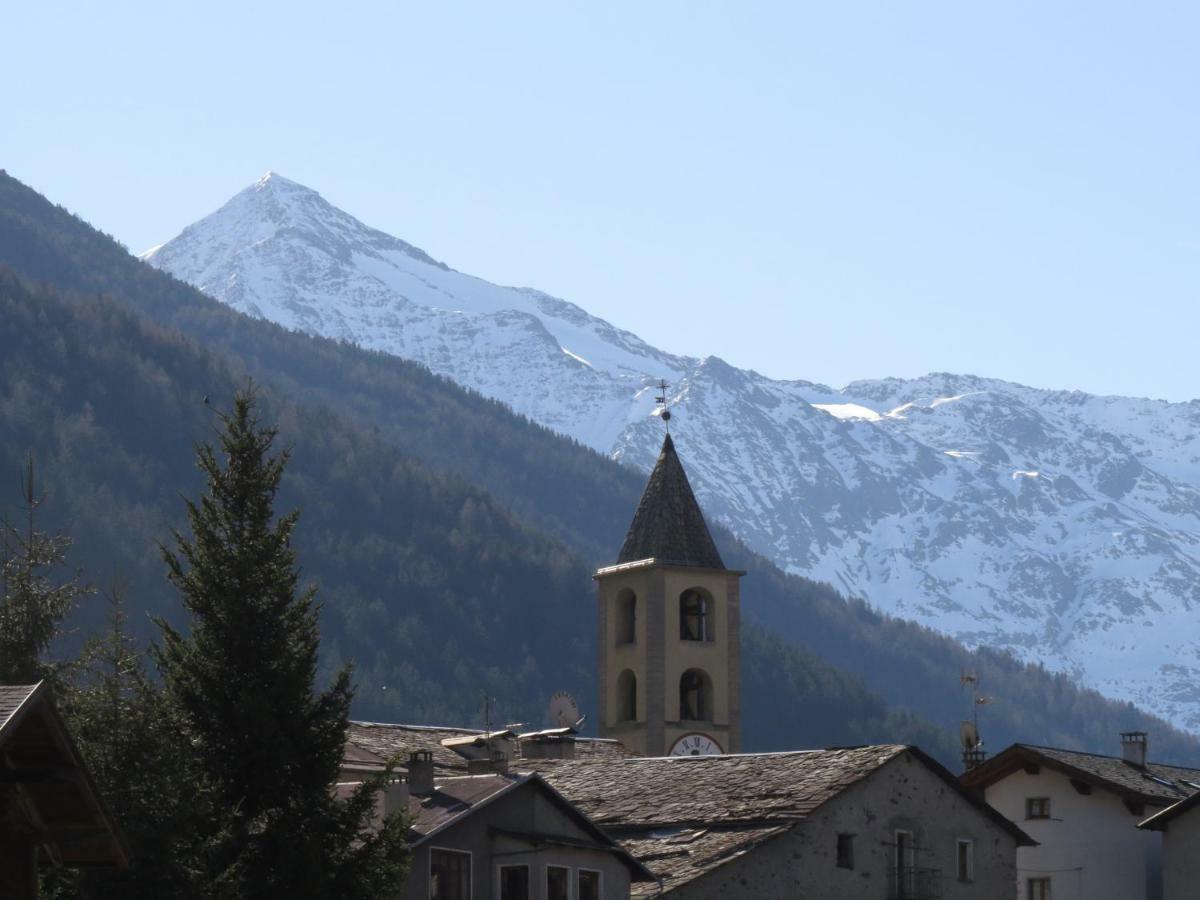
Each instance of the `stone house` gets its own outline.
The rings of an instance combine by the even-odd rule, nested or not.
[[[665,895],[684,900],[730,897],[829,900],[848,897],[905,900],[1012,897],[1017,848],[1033,844],[1027,835],[959,785],[954,775],[918,749],[902,744],[839,749],[716,756],[686,756],[542,763],[541,771],[547,780],[651,870],[661,883],[633,885],[634,897]]]
[[[499,766],[540,775],[570,806],[649,871],[652,881],[605,882],[632,897],[672,896],[687,900],[716,897],[907,900],[1014,897],[1017,847],[1032,843],[1027,835],[961,786],[954,776],[917,748],[899,745],[758,754],[632,758],[603,740],[578,738],[579,753],[569,752],[566,759],[530,754],[529,740],[519,741],[516,758]],[[377,753],[392,757],[439,734],[455,745],[472,731],[355,724],[351,734],[367,735]],[[470,760],[440,744],[437,787],[451,786],[469,770]],[[425,883],[429,870],[414,868],[407,891]],[[529,894],[511,891],[504,900],[540,897],[531,883]],[[475,898],[494,898],[477,879]]]
[[[963,785],[982,792],[988,804],[1030,834],[1038,845],[1019,849],[1017,857],[1017,889],[1020,900],[1160,900],[1163,896],[1163,832],[1137,828],[1139,823],[1200,791],[1200,770],[1147,762],[1147,736],[1142,731],[1121,734],[1122,756],[1108,756],[1017,743],[961,776]]]

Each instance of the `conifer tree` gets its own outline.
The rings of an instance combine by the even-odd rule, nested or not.
[[[22,480],[22,522],[16,526],[4,520],[0,534],[0,684],[31,684],[57,675],[61,668],[47,660],[48,650],[61,632],[62,621],[88,591],[77,574],[57,584],[50,573],[63,563],[71,541],[61,533],[45,533],[38,528],[37,513],[45,498],[37,491],[34,458],[29,454]]]
[[[164,641],[157,655],[169,704],[175,708],[194,763],[193,781],[213,815],[198,828],[204,845],[199,882],[208,896],[251,898],[385,897],[397,891],[403,872],[403,829],[398,817],[389,817],[377,831],[369,827],[381,781],[366,785],[345,802],[333,796],[346,736],[352,691],[349,670],[342,670],[324,692],[315,689],[318,660],[318,607],[313,589],[301,589],[296,559],[290,543],[299,515],[294,511],[276,518],[274,504],[289,454],[273,450],[277,431],[260,423],[253,388],[236,394],[232,412],[221,415],[218,445],[199,445],[196,458],[208,486],[198,502],[186,502],[191,537],[175,532],[175,550],[162,548],[169,576],[190,616],[190,633],[185,634],[160,621]]]
[[[109,627],[105,635],[90,640],[81,663],[63,692],[63,709],[72,735],[86,759],[90,773],[131,848],[133,863],[128,869],[98,869],[82,872],[56,871],[43,885],[48,898],[88,897],[92,900],[153,900],[164,897],[185,898],[192,893],[190,871],[196,869],[195,824],[203,820],[204,800],[181,775],[189,750],[159,687],[146,669],[145,652],[127,632],[123,595],[115,588],[105,593],[109,608]]]

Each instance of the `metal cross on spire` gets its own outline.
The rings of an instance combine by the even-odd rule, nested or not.
[[[669,384],[663,379],[656,386],[659,392],[655,399],[661,407],[660,417],[664,422],[669,434],[669,423],[671,418],[671,414],[668,404],[668,393]]]

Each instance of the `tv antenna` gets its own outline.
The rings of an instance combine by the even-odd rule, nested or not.
[[[661,408],[659,415],[665,424],[668,434],[671,415],[668,399],[668,390],[670,386],[664,379],[660,379],[660,382],[656,386],[659,392],[656,396],[656,402]]]
[[[979,728],[979,707],[990,704],[993,698],[980,694],[980,680],[977,672],[963,672],[960,676],[960,685],[966,689],[970,707],[969,718],[963,720],[960,731],[964,752],[982,750],[983,742]]]
[[[581,715],[578,705],[572,695],[564,691],[558,691],[551,696],[548,707],[548,718],[553,727],[568,728],[577,731],[582,724],[586,716]]]

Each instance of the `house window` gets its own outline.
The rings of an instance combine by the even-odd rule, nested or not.
[[[691,669],[684,672],[680,680],[680,721],[712,721],[711,699],[711,681],[703,671],[696,669]]]
[[[429,896],[430,900],[471,900],[471,853],[444,849],[432,848],[430,852],[430,873]]]
[[[595,870],[580,869],[578,873],[577,888],[577,900],[601,900],[601,873]]]
[[[836,855],[836,867],[847,869],[854,869],[854,834],[840,833],[837,836]]]
[[[546,900],[569,900],[570,869],[558,866],[547,866],[546,873]]]
[[[1026,798],[1026,819],[1046,819],[1050,818],[1050,799],[1044,797]]]
[[[1040,877],[1027,879],[1027,900],[1051,900],[1051,879],[1048,877]]]
[[[626,588],[619,593],[617,600],[617,625],[616,640],[617,644],[631,644],[636,642],[637,595],[631,590]]]
[[[529,900],[529,867],[525,865],[506,865],[499,868],[500,900]]]
[[[617,681],[617,722],[623,722],[635,721],[637,717],[637,678],[631,670],[626,669],[621,672]]]
[[[687,589],[680,597],[680,639],[686,641],[706,641],[711,640],[709,618],[709,607],[708,598],[702,593],[695,589]]]
[[[957,877],[960,882],[972,882],[974,876],[973,867],[974,863],[973,856],[973,841],[969,839],[958,839],[956,843]]]

